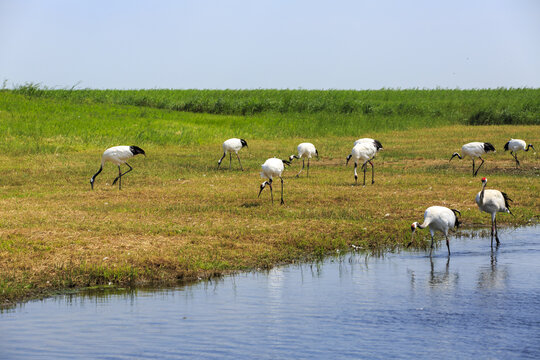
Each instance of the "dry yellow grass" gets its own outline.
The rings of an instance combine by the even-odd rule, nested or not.
[[[474,201],[482,175],[489,178],[488,187],[506,191],[513,200],[514,217],[502,214],[498,218],[499,225],[522,225],[539,218],[538,190],[540,169],[538,155],[532,152],[520,153],[522,167],[517,170],[510,155],[502,151],[503,144],[511,137],[522,138],[540,146],[540,126],[503,126],[481,127],[452,126],[444,128],[374,134],[365,134],[381,140],[385,149],[375,160],[375,185],[353,186],[353,166],[345,167],[345,160],[355,138],[293,139],[270,141],[249,141],[249,148],[240,153],[246,172],[239,171],[237,161],[229,172],[227,158],[221,171],[216,169],[221,144],[209,146],[145,147],[148,158],[137,157],[130,162],[135,169],[124,178],[122,191],[109,185],[117,171],[110,163],[97,179],[94,191],[90,191],[89,178],[98,168],[101,149],[50,155],[0,156],[2,180],[0,203],[0,299],[3,304],[56,290],[107,284],[119,286],[149,283],[168,283],[218,275],[231,271],[270,267],[278,263],[323,255],[336,249],[345,250],[352,244],[368,249],[383,249],[399,247],[410,240],[410,223],[421,220],[425,208],[434,204],[460,209],[465,227],[481,226],[489,230],[489,216],[479,212]],[[294,152],[298,143],[307,140],[314,142],[321,155],[321,161],[311,161],[310,177],[293,178],[302,165],[297,160],[285,172],[285,205],[271,204],[267,188],[258,200],[260,164],[270,156],[285,158]],[[464,143],[477,140],[493,142],[498,151],[485,157],[486,161],[477,178],[471,177],[471,161],[467,160],[449,162],[450,155]],[[418,236],[416,245],[424,247],[426,237]],[[278,200],[280,187],[277,181],[274,196]]]

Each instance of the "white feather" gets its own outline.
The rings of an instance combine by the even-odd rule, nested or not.
[[[527,145],[525,141],[520,139],[511,139],[508,143],[508,150],[515,152],[517,151],[524,150],[526,149]]]
[[[130,149],[130,146],[116,146],[106,149],[102,156],[102,166],[106,162],[110,162],[116,165],[121,165],[125,163],[128,159],[134,156]]]
[[[281,177],[282,173],[284,169],[284,165],[282,160],[277,158],[271,158],[267,160],[266,160],[264,164],[261,165],[263,171],[259,174],[262,178],[273,179],[273,177]]]
[[[486,143],[480,142],[472,142],[466,144],[462,146],[462,152],[461,156],[464,157],[468,156],[472,159],[480,157],[486,153],[484,149],[484,144]]]
[[[298,153],[298,157],[301,158],[311,158],[315,156],[317,151],[315,147],[312,143],[302,143],[297,146]]]
[[[237,154],[242,148],[242,146],[241,139],[236,138],[232,138],[227,140],[222,145],[224,153],[226,153],[233,152]]]

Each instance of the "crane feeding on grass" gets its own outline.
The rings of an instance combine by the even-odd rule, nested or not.
[[[305,166],[305,158],[307,158],[307,178],[309,175],[310,159],[314,156],[319,157],[318,151],[312,143],[302,143],[297,146],[298,155],[292,155],[288,158],[291,163],[294,158],[298,159],[302,158],[303,163],[302,168],[296,176],[297,178],[303,170]]]
[[[536,151],[533,145],[531,144],[527,145],[525,141],[520,139],[510,139],[504,146],[504,150],[506,151],[510,150],[510,154],[512,155],[516,162],[516,166],[517,168],[520,164],[520,163],[517,158],[517,151],[524,150],[522,151],[528,152],[530,147],[531,148],[535,151]]]
[[[223,155],[218,161],[218,170],[227,152],[230,156],[229,170],[231,169],[232,157],[232,153],[235,153],[239,162],[242,171],[244,170],[241,163],[238,153],[242,148],[248,146],[246,140],[236,138],[232,138],[225,141],[222,145],[223,151]]]
[[[104,164],[107,162],[112,162],[113,164],[118,166],[119,175],[114,180],[112,184],[113,186],[118,180],[119,184],[119,190],[121,190],[121,178],[133,169],[126,161],[132,157],[139,154],[146,155],[144,150],[137,146],[115,146],[105,150],[102,156],[100,169],[93,175],[90,181],[91,187],[93,191],[93,189],[95,178],[100,174],[103,169]],[[120,166],[125,163],[130,169],[123,173],[122,174]]]
[[[472,172],[473,176],[476,176],[479,170],[484,163],[484,158],[483,160],[481,156],[491,151],[495,152],[495,148],[491,143],[485,142],[486,143],[478,142],[472,142],[466,144],[462,146],[462,155],[456,152],[451,156],[450,161],[457,156],[460,160],[468,156],[472,159]],[[475,172],[475,158],[479,158],[482,162]]]
[[[451,209],[441,206],[431,206],[424,212],[424,222],[421,224],[414,222],[411,226],[412,233],[411,238],[411,242],[406,246],[409,247],[412,243],[417,228],[422,229],[429,226],[431,237],[430,258],[434,247],[434,237],[436,230],[444,234],[446,239],[446,243],[448,251],[448,255],[450,255],[450,248],[449,244],[448,231],[453,228],[458,228],[460,224],[457,214],[462,215],[457,209]]]
[[[260,174],[261,178],[269,179],[261,184],[260,189],[258,196],[259,198],[264,188],[268,185],[270,187],[272,203],[273,203],[273,194],[272,183],[274,177],[279,177],[281,181],[281,204],[284,204],[283,195],[283,186],[284,182],[282,176],[284,169],[284,165],[290,166],[291,162],[287,160],[283,160],[276,158],[271,158],[267,160],[262,165],[262,170]]]
[[[497,190],[491,189],[486,190],[485,188],[487,184],[487,180],[484,176],[482,179],[482,190],[477,195],[475,199],[480,211],[490,213],[492,221],[491,228],[491,246],[493,246],[493,237],[495,233],[496,244],[499,245],[500,243],[498,236],[496,217],[497,212],[505,212],[513,215],[509,209],[511,200],[506,193]]]
[[[378,151],[382,150],[383,147],[379,141],[371,139],[358,139],[355,143],[350,155],[346,158],[346,166],[350,159],[354,157],[354,171],[355,183],[357,183],[357,169],[358,161],[362,162],[362,167],[364,174],[364,179],[363,184],[365,187],[365,179],[367,167],[368,162],[372,167],[372,185],[374,182],[374,166],[372,162]]]

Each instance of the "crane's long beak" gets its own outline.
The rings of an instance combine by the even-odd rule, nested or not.
[[[261,185],[260,188],[259,195],[258,193],[258,198],[259,198],[265,186],[263,185]]]
[[[352,156],[350,154],[346,159],[346,166],[347,166],[349,161]]]

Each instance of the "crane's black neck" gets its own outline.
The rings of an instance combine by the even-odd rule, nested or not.
[[[93,186],[95,179],[97,176],[98,175],[102,172],[103,166],[104,165],[101,165],[99,170],[93,175],[90,181],[92,190],[93,190]]]

